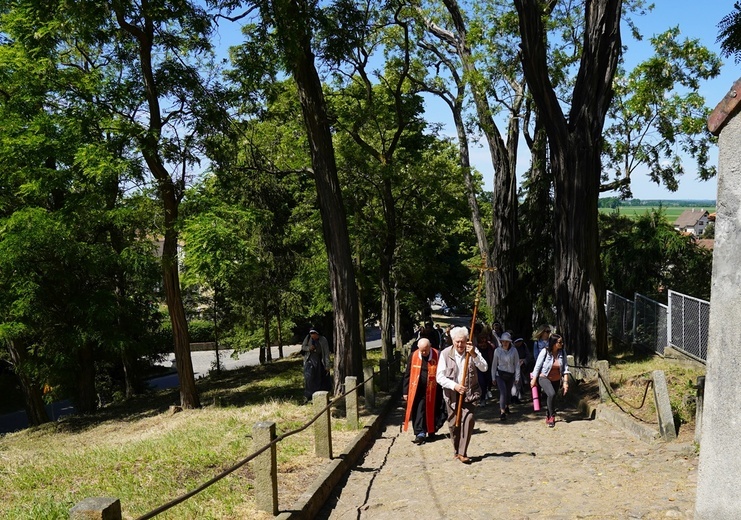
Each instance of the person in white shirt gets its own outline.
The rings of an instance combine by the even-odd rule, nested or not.
[[[491,371],[492,378],[496,381],[500,397],[500,420],[506,420],[506,414],[509,413],[509,405],[511,397],[511,393],[513,385],[519,385],[520,375],[519,367],[520,363],[518,351],[511,347],[512,341],[511,335],[506,331],[500,337],[501,345],[495,349],[493,356]]]
[[[448,414],[448,424],[455,452],[454,458],[464,463],[472,462],[467,456],[467,450],[474,427],[474,410],[481,396],[481,392],[478,381],[477,370],[488,371],[488,365],[485,359],[469,339],[469,330],[465,327],[455,327],[449,332],[454,344],[441,352],[435,379],[443,389],[443,396]],[[459,428],[455,426],[460,396],[463,396],[461,410],[461,418]],[[463,368],[467,354],[469,359],[465,378]]]

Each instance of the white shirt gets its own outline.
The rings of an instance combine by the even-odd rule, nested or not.
[[[465,360],[465,352],[460,355],[453,345],[451,348],[453,353],[453,358],[458,368],[458,382],[444,376],[447,365],[450,361],[450,358],[447,354],[439,356],[438,366],[436,374],[436,381],[444,388],[454,390],[457,383],[458,385],[463,375],[463,367]],[[484,372],[488,370],[488,365],[478,349],[474,347],[474,352],[470,358],[478,369]]]
[[[498,369],[507,372],[515,374],[515,381],[519,381],[520,377],[519,364],[519,355],[516,349],[511,346],[506,350],[502,347],[498,347],[494,352],[492,363],[492,377],[496,378],[496,373]]]

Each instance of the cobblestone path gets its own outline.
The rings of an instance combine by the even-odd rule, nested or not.
[[[440,435],[433,441],[420,446],[413,444],[411,431],[401,432],[402,403],[389,415],[384,432],[335,491],[318,518],[325,519],[581,519],[640,519],[693,518],[698,457],[692,444],[666,443],[648,444],[603,420],[587,420],[570,408],[560,412],[554,429],[547,428],[542,412],[534,413],[530,403],[516,404],[506,422],[500,422],[497,404],[480,407],[476,413],[476,428],[468,452],[473,462],[467,466],[453,459],[452,445],[446,436]],[[440,432],[447,433],[447,424]]]

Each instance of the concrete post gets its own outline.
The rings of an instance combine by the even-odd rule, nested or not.
[[[665,441],[676,440],[676,430],[670,402],[667,382],[664,372],[660,370],[652,371],[653,388],[660,434]]]
[[[318,457],[332,459],[331,418],[330,411],[328,408],[323,415],[314,423],[315,451],[315,455]],[[329,395],[327,391],[318,391],[313,394],[313,404],[314,414],[317,414],[329,404]]]
[[[275,516],[278,512],[277,464],[276,451],[276,444],[256,457],[253,464],[255,483],[255,491],[256,509],[265,511]],[[276,424],[272,422],[257,422],[253,428],[253,436],[254,450],[261,448],[275,439],[276,435]]]
[[[364,388],[365,408],[369,411],[373,411],[376,405],[375,400],[374,373],[373,367],[365,367],[363,370],[363,376],[365,381]]]
[[[358,388],[349,393],[345,398],[346,410],[346,419],[349,427],[353,429],[359,429],[358,396]],[[357,376],[346,376],[345,381],[345,391],[355,388],[357,385]]]
[[[694,438],[696,443],[700,444],[702,427],[703,406],[704,398],[705,376],[698,376],[696,387],[697,392],[696,395],[696,407],[695,430],[695,434]]]
[[[74,506],[70,511],[70,520],[122,520],[121,505],[119,499],[108,497],[91,497],[85,499]]]
[[[598,379],[600,399],[602,403],[610,399],[609,394],[610,387],[609,370],[609,362],[606,360],[597,360]]]
[[[384,392],[388,392],[389,388],[389,364],[387,359],[381,359],[379,363],[380,377],[380,390]]]
[[[738,518],[741,507],[741,495],[738,491],[741,478],[741,436],[739,432],[739,411],[741,407],[741,380],[738,376],[738,361],[741,357],[741,343],[737,340],[741,335],[741,292],[741,272],[739,265],[741,249],[741,119],[738,115],[741,101],[741,80],[737,80],[732,88],[708,119],[708,128],[719,137],[719,158],[714,249],[713,256],[711,295],[705,388],[695,513],[695,520],[721,520]]]
[[[569,370],[575,380],[580,380],[584,379],[582,372],[582,369],[575,367],[575,360],[573,355],[567,355],[567,363],[569,367]]]

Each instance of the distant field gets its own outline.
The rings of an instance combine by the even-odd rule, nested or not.
[[[693,207],[687,206],[685,207],[664,207],[663,209],[668,221],[672,223],[678,218],[681,213],[688,209],[705,210],[712,214],[716,210],[715,206],[705,206],[701,207],[697,206]],[[648,206],[622,206],[618,208],[621,215],[632,217],[642,215],[653,209],[658,209],[658,207]],[[599,211],[604,213],[608,213],[614,211],[612,208],[600,208]]]

